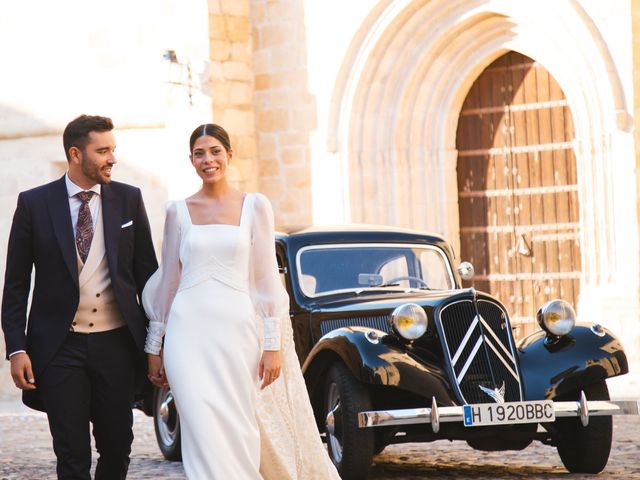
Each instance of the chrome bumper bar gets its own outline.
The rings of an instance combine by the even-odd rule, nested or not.
[[[441,422],[464,422],[463,406],[443,407],[438,407],[433,397],[431,408],[424,408],[389,410],[359,412],[358,417],[359,428],[382,426],[391,426],[430,423],[434,434],[439,432]],[[583,425],[587,427],[590,416],[631,415],[640,415],[640,400],[620,401],[587,401],[586,396],[581,391],[581,399],[577,401],[555,402],[553,404],[556,417],[575,417],[579,416]]]

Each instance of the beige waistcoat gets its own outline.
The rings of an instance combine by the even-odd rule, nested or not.
[[[78,308],[71,327],[73,331],[83,333],[91,333],[107,331],[124,326],[125,324],[114,296],[108,269],[104,238],[104,232],[101,209],[100,208],[90,250],[85,264],[84,265],[76,250],[78,267],[80,294]]]

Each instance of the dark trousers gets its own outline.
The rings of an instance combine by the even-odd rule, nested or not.
[[[70,332],[60,349],[36,382],[47,413],[57,461],[58,479],[90,480],[91,456],[90,421],[93,425],[93,434],[99,456],[95,474],[95,480],[117,480],[126,478],[133,435],[132,427],[133,419],[131,409],[139,360],[133,339],[127,327],[110,331],[88,334]]]

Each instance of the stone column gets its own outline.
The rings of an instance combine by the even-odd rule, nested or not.
[[[309,135],[317,127],[315,98],[308,92],[307,77],[307,61],[303,2],[299,0],[251,0],[251,21],[253,29],[253,65],[255,76],[255,105],[257,132],[258,188],[272,200],[276,217],[276,223],[280,225],[297,225],[310,223],[312,219],[311,190],[311,169]]]
[[[254,79],[252,63],[252,41],[250,19],[250,0],[209,0],[209,25],[211,72],[212,104],[214,122],[224,127],[229,133],[234,154],[230,168],[231,182],[243,191],[254,191],[258,189],[255,117],[254,106]]]

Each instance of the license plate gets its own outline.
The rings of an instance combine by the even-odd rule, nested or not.
[[[548,400],[542,401],[533,401],[513,402],[498,404],[473,404],[464,406],[464,425],[469,427],[478,426],[509,424],[552,422],[555,420],[555,413],[552,401]]]

